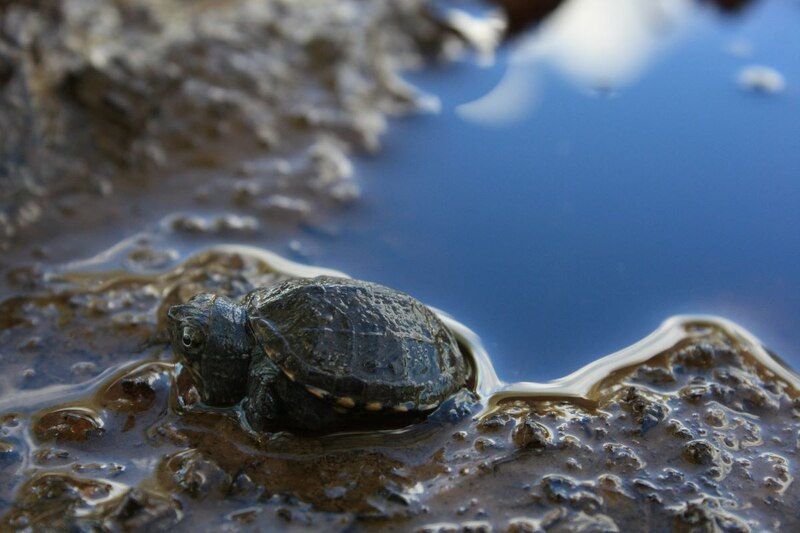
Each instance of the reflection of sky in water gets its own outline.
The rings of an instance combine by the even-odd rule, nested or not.
[[[643,337],[671,314],[697,312],[718,314],[742,323],[800,369],[800,55],[800,4],[786,0],[764,1],[751,6],[739,17],[722,17],[711,9],[674,1],[668,17],[639,28],[634,0],[615,0],[623,9],[618,30],[597,33],[605,44],[580,43],[585,55],[566,51],[568,35],[581,34],[579,23],[550,18],[540,33],[501,53],[493,66],[484,69],[467,62],[413,75],[412,81],[442,100],[441,114],[397,121],[380,155],[359,165],[366,193],[363,202],[348,215],[340,239],[321,245],[320,263],[405,290],[458,317],[482,336],[502,378],[509,379],[552,379]],[[486,126],[488,114],[474,112],[515,76],[532,83],[528,112],[509,113]],[[751,94],[737,85],[738,72],[751,63],[773,66],[785,77],[786,88],[778,95]],[[618,90],[601,97],[575,86],[575,80],[615,86]],[[603,50],[620,57],[605,73],[594,63]],[[617,20],[611,9],[594,24]],[[593,0],[573,0],[575,9]],[[615,34],[632,40],[613,43]]]
[[[564,3],[534,31],[514,41],[506,53],[507,68],[496,87],[476,100],[458,106],[457,111],[462,118],[485,124],[503,124],[526,117],[536,104],[538,65],[550,65],[583,86],[606,90],[628,84],[638,76],[651,57],[667,45],[698,16],[693,0],[571,0]]]

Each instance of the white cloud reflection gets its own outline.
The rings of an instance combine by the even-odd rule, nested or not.
[[[690,0],[567,0],[536,29],[513,44],[509,55],[508,70],[494,89],[477,100],[458,106],[455,111],[466,120],[488,125],[503,125],[523,118],[533,110],[538,99],[537,80],[541,66],[550,65],[581,86],[597,89],[614,89],[634,81],[655,54],[665,46],[684,27],[695,4]]]

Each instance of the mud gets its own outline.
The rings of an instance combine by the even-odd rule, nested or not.
[[[476,361],[482,402],[470,416],[455,419],[443,408],[423,422],[400,429],[315,436],[250,432],[238,410],[203,407],[189,375],[173,362],[164,326],[167,306],[207,289],[234,297],[292,275],[312,275],[329,271],[299,266],[251,248],[219,248],[144,275],[97,268],[37,273],[21,281],[28,295],[7,300],[0,305],[0,344],[3,356],[0,509],[3,528],[153,529],[170,527],[235,530],[251,528],[450,531],[625,530],[646,526],[654,530],[794,530],[800,494],[794,481],[800,430],[799,380],[739,327],[721,320],[689,317],[673,320],[645,341],[552,384],[501,385],[476,337],[449,318],[447,322]],[[109,265],[122,264],[146,253],[131,245],[103,256]]]
[[[210,197],[247,215],[306,218],[310,209],[351,202],[360,192],[351,175],[349,152],[377,150],[387,117],[424,108],[419,96],[397,76],[397,70],[436,56],[455,35],[437,20],[422,1],[394,3],[257,1],[251,0],[189,2],[68,0],[64,2],[5,2],[0,8],[0,148],[4,155],[0,164],[0,234],[4,248],[29,239],[40,228],[79,217],[84,225],[113,216],[135,216],[135,211],[120,206],[155,185],[175,209],[202,206]],[[187,187],[213,170],[214,176],[185,199]],[[88,203],[101,207],[99,213],[85,213]]]

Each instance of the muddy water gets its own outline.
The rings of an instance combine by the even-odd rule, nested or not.
[[[128,244],[75,268],[49,271],[23,280],[28,297],[7,299],[0,308],[3,354],[0,512],[4,528],[214,529],[271,528],[482,530],[590,529],[617,530],[645,524],[654,529],[717,527],[739,530],[798,527],[794,506],[800,504],[796,475],[800,380],[765,351],[754,338],[729,321],[700,317],[675,318],[638,344],[549,384],[499,382],[477,337],[452,319],[446,318],[478,370],[476,389],[482,401],[470,416],[454,419],[442,409],[421,423],[393,430],[302,437],[286,433],[248,433],[236,409],[211,409],[200,404],[191,380],[173,360],[164,331],[166,307],[207,289],[234,297],[288,277],[332,272],[303,266],[251,247],[221,247],[138,275],[115,268],[165,254],[153,246]]]

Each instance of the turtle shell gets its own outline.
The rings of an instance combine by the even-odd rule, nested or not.
[[[451,332],[428,307],[406,294],[377,284],[345,278],[318,277],[307,279],[293,279],[269,288],[255,290],[245,298],[251,328],[255,339],[266,355],[291,379],[319,398],[328,400],[342,408],[376,411],[389,408],[399,411],[424,411],[434,408],[444,399],[466,385],[469,368]]]

